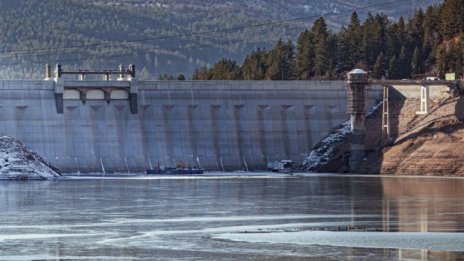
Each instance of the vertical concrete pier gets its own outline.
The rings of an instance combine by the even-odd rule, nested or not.
[[[420,88],[420,111],[417,111],[416,114],[419,115],[425,115],[429,113],[430,107],[430,99],[429,86],[425,85],[422,85]]]
[[[48,64],[46,64],[45,67],[45,73],[46,75],[44,80],[50,80],[52,79],[51,74],[51,66]]]
[[[386,85],[384,85],[383,90],[383,94],[382,115],[382,137],[384,141],[386,141],[391,138],[390,121],[389,104],[390,86]]]
[[[365,108],[366,98],[365,91],[368,84],[367,73],[360,69],[354,69],[348,73],[348,94],[347,111],[350,115],[352,136],[351,147],[351,153],[349,162],[351,171],[356,170],[362,162],[365,157]]]

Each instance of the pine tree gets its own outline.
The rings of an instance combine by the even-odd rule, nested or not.
[[[182,74],[180,74],[177,76],[177,80],[181,81],[185,81],[186,80],[184,75]]]
[[[397,31],[397,25],[395,24],[391,24],[387,26],[387,27],[385,39],[385,48],[384,53],[386,58],[390,59],[395,55],[397,55],[400,47],[399,44],[398,36]]]
[[[368,70],[372,68],[375,64],[380,53],[384,51],[385,47],[385,34],[387,21],[387,17],[384,15],[376,15],[375,17],[369,14],[368,17],[362,27],[363,29],[363,60]]]
[[[314,76],[319,79],[326,74],[329,67],[329,59],[328,52],[329,54],[327,43],[328,33],[327,26],[323,17],[316,20],[311,30],[311,34],[314,47],[315,45],[314,62]]]
[[[418,9],[415,13],[411,20],[409,20],[407,27],[408,27],[408,31],[412,46],[421,46],[424,40],[424,28],[425,18],[422,9]]]
[[[227,59],[222,59],[214,65],[211,69],[211,75],[212,73],[211,79],[214,80],[238,80],[242,79],[242,75],[240,66],[234,61]]]
[[[440,16],[440,27],[442,35],[447,39],[449,39],[455,35],[464,31],[464,4],[462,0],[445,0],[441,9]]]
[[[244,80],[264,80],[265,78],[267,68],[266,61],[267,52],[258,48],[256,51],[254,51],[245,58],[242,68],[243,76]]]
[[[416,47],[414,50],[411,60],[411,76],[413,76],[416,74],[420,74],[421,59],[420,58],[419,49]]]
[[[323,17],[320,17],[315,21],[310,33],[313,36],[314,42],[318,42],[322,37],[326,38],[328,33],[327,25]]]
[[[338,39],[335,34],[329,33],[327,39],[327,46],[326,51],[327,49],[327,58],[328,66],[326,75],[328,76],[328,79],[336,79],[337,77],[338,70],[337,65],[338,65],[337,61],[339,53],[338,46]]]
[[[461,44],[457,41],[451,41],[448,48],[447,53],[447,60],[445,69],[445,73],[454,73],[458,75],[460,75],[462,70],[462,53],[464,50],[461,48],[462,44]]]
[[[345,37],[346,37],[345,41],[347,41],[349,48],[349,52],[350,54],[348,66],[352,68],[362,60],[362,29],[360,21],[358,16],[356,12],[353,12],[351,18],[350,23],[348,26]]]
[[[316,49],[314,66],[315,76],[318,80],[319,79],[327,72],[328,69],[327,50],[326,38],[321,38],[317,44]]]
[[[266,79],[273,80],[287,80],[291,78],[292,74],[293,52],[293,44],[289,41],[286,45],[280,38],[276,45],[270,52],[267,59],[268,68],[266,72]]]
[[[397,31],[398,39],[401,41],[405,41],[407,38],[407,34],[405,22],[404,18],[402,16],[398,19],[397,26]]]
[[[374,63],[377,56],[375,52],[376,38],[374,35],[375,20],[371,13],[368,13],[368,15],[363,25],[362,26],[362,34],[363,36],[361,49],[362,47],[362,54],[361,61],[368,66]]]
[[[336,36],[336,42],[337,46],[336,47],[337,51],[336,55],[335,66],[338,72],[343,73],[345,73],[353,69],[353,65],[351,61],[350,44],[346,36],[347,32],[346,28],[342,27],[340,31]]]
[[[388,75],[389,79],[399,79],[398,74],[398,64],[396,56],[394,55],[390,60],[388,66]]]
[[[438,44],[440,40],[439,19],[439,8],[428,7],[426,11],[424,19],[424,24],[423,26],[424,34],[422,46],[422,52],[425,54],[430,54],[426,58],[430,59],[433,58],[434,50]]]
[[[211,80],[212,78],[212,71],[205,66],[199,69],[196,69],[192,76],[192,79],[195,80]]]
[[[300,34],[297,41],[297,46],[295,62],[294,75],[294,79],[309,79],[310,75],[312,75],[313,63],[314,58],[312,40],[309,32],[306,30]]]
[[[398,66],[397,71],[397,77],[400,78],[409,78],[411,75],[411,61],[408,54],[407,50],[405,46],[402,46],[401,48],[399,57],[397,63]]]
[[[284,64],[283,62],[284,71],[286,75],[286,79],[296,79],[294,78],[295,64],[295,48],[291,40],[288,40],[287,44],[285,46],[284,51],[285,49],[284,56]]]
[[[281,78],[282,74],[280,70],[280,58],[283,47],[283,43],[280,38],[279,40],[274,48],[270,51],[266,62],[267,66],[268,70],[267,68],[265,79],[272,80],[277,80]]]
[[[381,52],[377,57],[376,61],[374,65],[372,74],[374,78],[379,79],[381,79],[385,74],[385,63],[383,53]]]

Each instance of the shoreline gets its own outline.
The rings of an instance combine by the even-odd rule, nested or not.
[[[69,180],[96,180],[127,179],[150,180],[171,180],[204,179],[270,179],[301,178],[313,178],[317,177],[338,178],[392,178],[402,178],[415,179],[419,178],[424,179],[456,179],[460,180],[464,179],[464,176],[442,176],[420,175],[400,175],[384,174],[340,173],[328,173],[306,172],[293,172],[292,174],[266,171],[254,172],[206,172],[203,174],[146,174],[142,172],[138,173],[112,173],[108,174],[98,173],[62,173],[62,176],[48,179],[29,179],[25,180],[13,179],[0,179],[0,181],[23,181],[32,180],[43,181],[48,180],[52,181]]]
[[[122,174],[112,174],[90,173],[82,174],[70,173],[72,174],[66,173],[63,176],[58,178],[58,180],[73,179],[73,180],[84,179],[128,179],[132,178],[141,179],[222,179],[245,178],[299,178],[322,177],[331,177],[335,178],[348,177],[384,178],[412,178],[441,179],[464,179],[462,176],[438,176],[416,175],[402,175],[380,174],[360,174],[350,173],[346,174],[334,173],[322,173],[300,172],[295,172],[291,174],[268,172],[207,172],[203,174],[177,175],[151,174],[140,173]]]

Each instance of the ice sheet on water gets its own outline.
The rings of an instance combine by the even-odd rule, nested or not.
[[[224,239],[234,241],[242,241],[256,243],[287,244],[322,245],[344,247],[377,248],[408,249],[424,249],[440,251],[464,251],[464,233],[414,232],[341,232],[319,231],[302,231],[300,232],[253,233],[226,233],[214,236],[217,239]]]
[[[335,214],[328,214],[324,215],[320,214],[289,214],[285,215],[265,215],[255,216],[251,215],[247,216],[217,216],[187,217],[157,219],[153,218],[147,219],[122,218],[104,219],[99,222],[64,224],[45,224],[23,225],[3,225],[1,228],[5,230],[8,229],[16,230],[21,229],[34,229],[47,230],[64,229],[101,227],[105,227],[125,225],[131,225],[145,223],[149,224],[152,223],[191,223],[226,222],[255,221],[276,221],[283,220],[287,221],[292,220],[332,219],[349,218],[353,215]],[[378,217],[378,215],[357,215],[358,218],[365,218]]]
[[[18,234],[0,235],[0,242],[7,240],[15,240],[36,239],[43,239],[60,238],[81,237],[87,237],[92,236],[92,234],[86,233],[80,233],[78,234],[74,233],[69,233],[57,234],[51,233],[47,234],[47,233],[34,234],[30,233],[32,234]],[[94,234],[93,236],[97,235],[101,235],[99,234]]]
[[[347,218],[351,218],[353,215],[332,215],[328,214],[326,215],[292,214],[287,215],[277,215],[255,216],[214,216],[192,217],[169,218],[167,219],[125,219],[123,218],[119,219],[105,220],[105,223],[114,224],[124,224],[147,223],[175,223],[198,222],[226,222],[249,221],[270,221],[287,220],[314,219],[328,219]],[[379,215],[358,215],[355,217],[376,217]]]
[[[247,232],[256,233],[266,233],[278,231],[299,231],[303,229],[322,227],[350,226],[351,221],[330,221],[342,218],[351,218],[351,215],[278,215],[274,216],[240,216],[218,217],[190,217],[174,219],[134,219],[114,220],[110,222],[131,226],[135,224],[164,223],[178,223],[167,226],[163,226],[163,229],[146,229],[144,232],[129,236],[123,235],[103,239],[98,242],[100,244],[123,246],[127,245],[136,246],[143,246],[147,241],[152,242],[157,241],[164,242],[162,238],[183,235],[182,237],[189,235],[197,235],[213,236],[226,233],[243,233]],[[186,227],[181,223],[202,223],[202,225],[191,224]],[[360,215],[356,217],[373,217],[377,215]],[[240,224],[245,221],[249,224]],[[263,221],[269,224],[262,224]],[[321,218],[326,220],[321,222]]]
[[[39,254],[37,255],[11,255],[1,256],[2,260],[17,261],[42,260],[97,260],[117,260],[126,259],[126,258],[118,257],[104,256],[100,256],[86,255],[85,257],[79,256],[74,256],[60,255],[58,258],[56,255],[50,254]],[[134,258],[128,257],[127,258],[129,260],[134,260]]]

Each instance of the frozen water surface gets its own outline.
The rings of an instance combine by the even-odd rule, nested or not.
[[[196,177],[143,176],[107,177],[72,177],[51,181],[0,181],[0,260],[68,259],[113,260],[127,259],[136,260],[299,260],[303,259],[330,260],[464,260],[464,179],[325,175],[293,176],[261,174],[252,175],[229,173],[219,175],[213,174]]]
[[[425,233],[419,232],[392,232],[388,233],[382,232],[342,232],[320,231],[313,231],[309,232],[279,233],[246,233],[224,234],[214,237],[217,238],[228,239],[238,241],[278,243],[308,244],[319,245],[325,245],[369,248],[422,249],[449,251],[463,251],[464,243],[464,236],[460,233],[443,233],[429,232]]]

